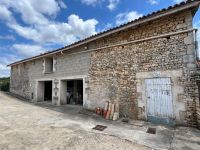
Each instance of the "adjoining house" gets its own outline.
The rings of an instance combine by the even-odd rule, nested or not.
[[[127,115],[131,118],[171,124],[182,124],[192,126],[200,126],[200,121],[197,119],[200,112],[199,107],[199,92],[195,76],[197,69],[197,60],[196,31],[193,27],[192,23],[194,15],[198,9],[200,2],[199,0],[189,0],[189,1],[158,11],[128,23],[93,36],[57,50],[26,59],[10,64],[11,68],[11,77],[10,92],[14,93],[33,101],[51,101],[54,105],[74,104],[83,105],[84,108],[92,110],[98,107],[104,107],[105,102],[109,100],[119,103],[121,116]]]

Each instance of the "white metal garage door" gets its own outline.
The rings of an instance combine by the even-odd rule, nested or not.
[[[147,105],[147,116],[148,120],[159,123],[170,124],[172,123],[173,113],[173,104],[171,88],[171,82],[170,78],[155,78],[153,79],[146,79],[145,81],[146,87]]]

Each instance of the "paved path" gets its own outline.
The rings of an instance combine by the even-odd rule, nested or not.
[[[80,125],[74,120],[69,118],[72,118],[70,114],[69,115],[58,112],[48,109],[44,108],[20,101],[14,98],[8,96],[0,92],[0,149],[3,150],[41,150],[55,150],[106,150],[125,150],[123,149],[132,150],[150,150],[146,147],[126,140],[121,139],[117,137],[92,132],[92,129],[86,130],[83,128],[84,124]],[[95,125],[91,124],[91,128]]]
[[[115,122],[113,121],[107,121],[101,118],[93,117],[77,113],[82,109],[80,107],[72,106],[67,106],[57,107],[49,105],[45,103],[37,103],[37,105],[24,102],[0,92],[0,149],[21,149],[19,150],[28,149],[61,149],[94,150],[116,150],[114,149],[121,150],[141,150],[145,149],[148,150],[153,148],[156,149],[171,149],[200,150],[200,131],[196,129],[183,127],[175,128],[177,129],[162,126],[158,126],[143,122],[138,122],[134,121],[133,125],[121,123],[120,121]],[[108,128],[101,132],[93,130],[91,129],[98,124],[107,126]],[[156,127],[156,135],[146,133],[147,127]]]

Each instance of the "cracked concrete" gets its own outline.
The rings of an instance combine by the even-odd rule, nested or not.
[[[125,149],[174,149],[185,149],[200,150],[200,131],[196,129],[184,127],[179,127],[175,128],[162,126],[140,121],[131,121],[129,125],[120,121],[109,121],[92,114],[90,115],[81,114],[78,112],[82,112],[82,108],[77,106],[53,106],[47,103],[38,103],[34,104],[21,101],[20,100],[7,95],[4,93],[0,93],[0,149],[73,149]],[[92,128],[98,124],[108,126],[103,132],[92,130]],[[156,127],[156,135],[146,133],[148,127]]]

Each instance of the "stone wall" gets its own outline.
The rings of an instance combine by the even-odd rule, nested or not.
[[[198,127],[200,130],[200,97],[199,95],[199,99],[196,103],[196,111],[197,113],[196,114]],[[200,91],[200,86],[198,87],[199,89],[198,90]]]
[[[146,119],[145,114],[146,107],[143,101],[145,98],[142,92],[146,90],[144,89],[139,90],[144,80],[140,75],[144,73],[148,75],[152,73],[163,75],[173,78],[174,89],[179,88],[181,90],[176,90],[174,98],[175,104],[175,118],[177,123],[186,124],[192,126],[197,126],[197,107],[198,92],[196,82],[192,76],[195,72],[196,69],[195,62],[193,36],[192,32],[178,34],[144,41],[135,43],[112,47],[91,52],[79,53],[72,55],[67,55],[73,52],[78,52],[86,50],[85,47],[89,50],[93,48],[102,48],[100,47],[147,38],[184,30],[192,28],[192,16],[191,11],[186,11],[175,15],[167,17],[113,34],[82,46],[66,51],[66,52],[54,55],[54,61],[55,65],[53,73],[47,74],[43,73],[43,58],[26,63],[26,69],[24,69],[25,74],[21,76],[21,75],[17,70],[18,66],[23,66],[23,64],[12,67],[11,81],[11,92],[19,93],[21,95],[30,99],[33,95],[35,101],[37,94],[37,81],[50,80],[57,84],[53,85],[53,87],[60,88],[60,81],[65,78],[79,76],[85,76],[84,84],[89,86],[84,86],[84,91],[86,94],[84,108],[93,109],[96,107],[103,107],[106,100],[117,101],[120,105],[120,112],[121,116],[128,116],[135,119]],[[179,72],[176,75],[172,74],[175,72]]]
[[[52,80],[53,82],[54,83],[61,78],[70,77],[72,78],[78,76],[87,76],[89,71],[90,59],[90,53],[86,53],[74,55],[67,55],[67,53],[63,53],[65,54],[59,54],[54,56],[55,61],[56,59],[55,66],[55,72],[49,73],[43,73],[43,58],[39,59],[25,63],[26,67],[24,69],[24,63],[19,65],[13,66],[11,72],[11,84],[10,91],[28,99],[32,99],[32,97],[34,101],[37,101],[37,82],[39,81],[43,81]],[[20,67],[20,71],[19,73],[19,69]],[[53,87],[55,86],[54,84]]]
[[[200,106],[197,106],[197,119],[198,127],[200,130]]]
[[[53,82],[53,101],[54,104],[58,104],[59,106],[59,100],[60,96],[59,93],[60,93],[62,89],[60,89],[60,82],[59,82],[61,78],[63,79],[69,77],[72,79],[77,77],[78,76],[87,76],[89,71],[90,61],[90,53],[83,53],[75,55],[66,55],[69,53],[67,52],[63,54],[59,54],[54,56],[55,64],[54,72],[49,74],[50,73],[45,74],[44,72],[43,74],[43,59],[37,60],[35,61],[35,65],[31,65],[29,72],[30,81],[32,84],[31,91],[34,92],[34,100],[37,101],[37,81],[40,80],[40,81],[43,80],[43,81],[48,80],[52,80]],[[76,51],[76,49],[73,50]],[[56,102],[54,102],[54,101],[58,101]]]
[[[200,130],[200,72],[199,65],[196,73],[193,77],[196,81],[198,86],[199,96],[199,97],[195,104],[196,106],[196,114],[193,115],[196,116],[198,127]]]
[[[11,69],[10,88],[10,92],[11,92],[25,98],[30,99],[31,95],[30,94],[30,85],[28,69],[29,69],[27,64],[20,64],[22,65],[12,66]]]
[[[195,62],[193,34],[192,32],[189,33],[183,33],[167,37],[154,39],[127,45],[113,47],[93,52],[91,59],[91,63],[89,83],[89,93],[90,107],[93,108],[99,106],[103,107],[106,100],[119,101],[121,116],[128,115],[132,118],[138,119],[145,112],[146,106],[141,107],[137,106],[140,101],[141,92],[137,90],[137,83],[143,79],[135,77],[137,73],[150,72],[164,72],[170,70],[180,70],[183,74],[175,78],[175,83],[183,89],[181,92],[176,94],[174,101],[180,105],[180,111],[176,111],[175,118],[178,123],[185,123],[191,126],[197,126],[196,115],[196,103],[198,93],[196,83],[191,77],[196,70]],[[149,37],[156,36],[168,33],[175,32],[192,28],[192,16],[191,11],[186,11],[186,12],[163,18],[144,25],[114,34],[106,38],[96,41],[97,47],[105,46],[127,41],[143,39]],[[147,119],[144,116],[143,119]]]

